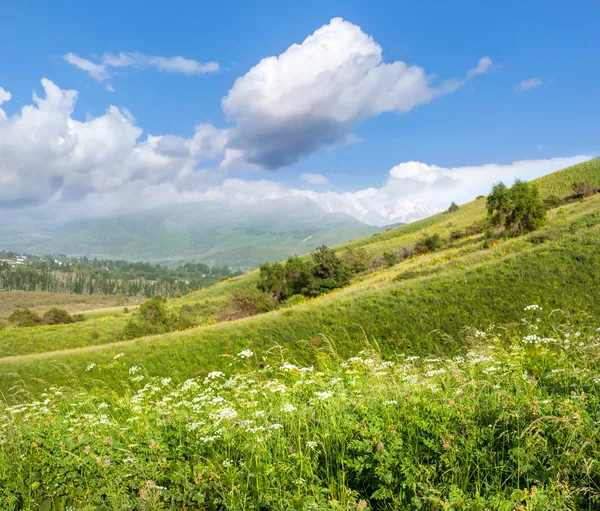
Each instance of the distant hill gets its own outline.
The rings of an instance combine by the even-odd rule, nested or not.
[[[283,200],[272,200],[250,205],[238,205],[208,202],[162,207],[135,214],[113,218],[87,219],[50,227],[21,224],[0,227],[0,248],[34,254],[66,254],[72,256],[83,255],[100,258],[148,261],[175,264],[186,262],[202,262],[214,265],[224,265],[244,269],[254,268],[265,262],[271,262],[310,252],[320,245],[333,245],[383,230],[369,226],[345,213],[327,213],[311,199],[297,197]]]

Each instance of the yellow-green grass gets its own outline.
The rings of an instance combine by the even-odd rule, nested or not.
[[[394,278],[402,278],[408,285],[411,281],[444,273],[460,272],[517,252],[533,249],[530,240],[543,234],[557,239],[572,229],[571,225],[583,216],[592,214],[600,209],[600,195],[586,200],[569,204],[551,211],[549,228],[526,237],[498,240],[495,245],[485,250],[480,236],[473,236],[459,241],[447,249],[409,259],[391,268],[371,273],[359,278],[352,285],[306,302],[304,308],[331,302],[343,297],[357,297],[380,289],[384,292]],[[120,330],[124,324],[122,308],[118,308],[101,323],[89,320],[85,325],[69,325],[50,327],[37,327],[33,329],[7,329],[0,333],[0,345],[2,356],[20,355],[103,344],[120,340]],[[207,310],[226,303],[232,291],[241,287],[255,284],[258,273],[254,272],[248,275],[229,280],[170,302],[174,308],[188,304],[204,304]],[[103,317],[108,310],[98,311],[98,317]]]
[[[6,321],[9,315],[17,308],[26,307],[41,314],[53,306],[64,309],[71,313],[83,313],[87,315],[87,311],[92,310],[96,313],[98,309],[115,308],[120,309],[141,303],[145,299],[137,297],[130,297],[125,300],[122,296],[92,294],[77,294],[55,293],[40,291],[0,291],[0,321]]]
[[[7,357],[27,353],[39,353],[69,349],[95,345],[103,345],[120,340],[123,328],[127,320],[128,314],[121,313],[91,319],[66,325],[52,325],[22,328],[18,327],[9,327],[0,331],[0,357]]]
[[[99,389],[88,391],[75,387],[51,387],[40,398],[11,406],[0,401],[0,507],[3,511],[182,510],[192,511],[309,510],[417,510],[522,511],[597,510],[599,505],[600,414],[599,337],[594,324],[577,330],[556,322],[549,309],[521,311],[528,319],[519,335],[497,327],[466,334],[471,348],[463,357],[405,357],[401,352],[387,359],[366,342],[359,344],[352,359],[342,360],[324,344],[317,352],[315,367],[300,366],[286,350],[248,352],[230,358],[231,366],[222,372],[180,382],[158,378],[134,365],[128,354],[90,368],[89,373],[101,376],[122,367],[130,390],[120,395]],[[551,337],[543,338],[539,331],[554,330]]]
[[[422,269],[424,275],[404,280],[395,278],[405,271],[403,263],[389,270],[371,276],[349,287],[298,306],[247,319],[106,346],[96,346],[65,352],[0,359],[0,388],[7,390],[20,381],[30,390],[39,391],[49,383],[105,386],[119,390],[127,374],[117,371],[85,371],[91,362],[101,367],[110,365],[114,356],[122,351],[132,363],[143,366],[156,375],[181,379],[228,366],[229,356],[247,348],[265,351],[277,345],[284,345],[299,361],[310,362],[314,354],[309,347],[325,337],[335,339],[337,350],[342,355],[353,354],[366,338],[378,340],[384,353],[399,349],[404,352],[453,354],[461,350],[461,330],[465,324],[484,330],[492,322],[507,328],[518,328],[525,306],[536,302],[562,321],[591,324],[600,317],[599,287],[597,276],[600,272],[600,196],[580,204],[588,211],[569,221],[558,220],[556,227],[486,248],[482,244],[453,249],[448,261],[434,261],[436,253],[421,261],[412,260],[405,266]],[[578,205],[572,204],[554,213],[559,218],[568,217],[567,210],[576,211]],[[539,239],[542,233],[545,237],[542,244]],[[425,272],[430,264],[431,274]]]
[[[106,333],[90,342],[90,333],[81,336],[83,325],[24,330],[14,337],[14,330],[0,332],[0,343],[6,356],[82,347],[74,352],[38,355],[0,361],[0,380],[4,388],[15,379],[9,373],[63,382],[73,375],[89,383],[93,379],[83,370],[95,356],[106,362],[118,350],[124,350],[159,374],[178,373],[181,377],[224,365],[227,361],[219,355],[241,349],[248,344],[266,347],[274,342],[285,344],[299,338],[307,341],[321,334],[334,336],[348,353],[364,335],[386,341],[392,347],[418,351],[451,351],[457,348],[452,342],[428,334],[436,329],[455,337],[460,325],[477,323],[478,318],[508,318],[515,323],[524,305],[536,302],[561,309],[579,320],[587,314],[598,315],[600,305],[591,296],[597,291],[598,255],[600,195],[566,205],[551,211],[548,228],[530,235],[514,239],[502,239],[488,248],[478,235],[458,241],[450,248],[404,261],[393,268],[361,276],[350,286],[294,307],[254,318],[104,347],[98,345],[115,340],[115,332],[122,327],[124,318],[104,317]],[[480,199],[461,207],[457,213],[439,215],[345,245],[364,246],[373,254],[410,245],[423,237],[438,232],[445,240],[453,230],[461,230],[484,217],[484,200]],[[572,181],[585,180],[600,186],[600,162],[595,160],[545,177],[537,181],[543,193],[569,194]],[[256,271],[170,301],[175,308],[184,304],[226,302],[234,289],[255,284],[258,275]],[[66,364],[72,368],[72,373],[56,372],[56,364]],[[300,358],[310,356],[304,345],[295,345]],[[119,386],[116,378],[108,383]]]

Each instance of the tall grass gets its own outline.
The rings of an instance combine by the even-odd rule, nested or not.
[[[124,368],[127,391],[124,395],[51,386],[37,400],[0,408],[0,508],[8,510],[122,510],[139,509],[206,510],[405,509],[534,510],[597,509],[600,505],[600,411],[600,337],[595,327],[580,329],[555,324],[552,313],[534,306],[523,311],[519,336],[490,325],[485,331],[466,329],[463,345],[470,347],[454,358],[397,355],[386,361],[375,344],[366,342],[358,356],[341,360],[332,341],[322,344],[314,366],[304,366],[280,348],[257,354],[247,348],[228,358],[228,368],[177,384],[169,378],[154,378],[126,354],[90,367],[89,372],[109,372]],[[542,338],[541,331],[552,331],[552,336]]]

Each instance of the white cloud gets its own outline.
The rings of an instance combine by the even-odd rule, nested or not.
[[[207,124],[198,125],[190,139],[174,135],[145,135],[127,110],[112,106],[101,116],[80,121],[72,117],[77,97],[77,91],[61,89],[45,78],[42,82],[45,94],[42,98],[34,94],[33,102],[11,117],[0,116],[0,210],[13,209],[11,215],[34,214],[38,220],[53,220],[127,213],[160,205],[210,200],[245,203],[299,196],[308,197],[328,212],[344,212],[373,225],[411,221],[448,207],[451,202],[463,203],[488,192],[494,182],[502,180],[509,184],[517,177],[529,179],[587,160],[587,156],[519,161],[506,165],[491,164],[459,167],[443,167],[414,161],[401,163],[391,169],[384,186],[341,193],[295,189],[273,180],[232,179],[218,162],[240,158],[235,149],[228,148],[230,132]],[[324,177],[317,174],[304,174],[304,181],[322,185]],[[0,103],[10,100],[10,93],[0,88]]]
[[[488,72],[492,60],[485,56],[463,79],[453,79],[434,86],[432,76],[428,76],[422,68],[399,61],[388,63],[383,62],[382,48],[359,27],[340,18],[335,18],[298,44],[294,44],[278,56],[265,58],[243,76],[237,79],[222,103],[225,114],[238,124],[232,132],[231,147],[239,150],[245,161],[271,170],[291,164],[312,153],[347,140],[356,124],[368,118],[387,112],[402,114],[437,97],[453,92],[474,76]]]
[[[0,106],[4,103],[10,101],[10,100],[12,96],[10,92],[0,87]],[[0,121],[5,120],[6,118],[6,114],[0,107]]]
[[[520,93],[530,90],[536,87],[541,86],[543,82],[540,78],[535,77],[522,81],[514,87],[515,92]]]
[[[84,58],[78,56],[72,53],[67,53],[63,58],[70,64],[88,73],[93,78],[99,81],[107,80],[110,76],[110,75],[105,64],[102,63],[98,64]]]
[[[113,86],[109,84],[108,83],[105,87],[105,89],[109,92],[114,92],[115,90]]]
[[[197,125],[193,137],[187,138],[171,135],[142,137],[143,130],[136,125],[132,115],[126,110],[111,106],[104,115],[83,121],[76,120],[72,116],[78,92],[71,90],[62,90],[49,80],[42,79],[45,97],[33,96],[33,105],[27,105],[17,114],[11,117],[0,117],[0,206],[15,207],[47,203],[57,205],[66,202],[81,202],[93,195],[108,195],[132,184],[139,189],[167,182],[175,184],[201,180],[202,174],[194,171],[199,162],[222,156],[227,140],[228,132],[209,125]],[[123,196],[125,202],[131,200]]]
[[[114,73],[113,69],[125,68],[129,67],[139,69],[154,68],[162,72],[175,73],[180,73],[190,75],[199,75],[218,71],[220,66],[217,62],[202,63],[195,60],[184,58],[180,56],[171,57],[153,56],[147,56],[137,52],[122,52],[118,54],[106,53],[95,62],[91,60],[80,57],[72,53],[68,53],[63,57],[67,62],[81,70],[85,71],[93,78],[99,81],[104,81],[111,77]]]
[[[325,176],[320,174],[306,173],[300,174],[300,179],[305,182],[312,185],[322,185],[328,183],[329,179]]]

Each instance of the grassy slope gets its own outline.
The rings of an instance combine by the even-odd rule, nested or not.
[[[123,308],[122,297],[106,295],[83,295],[77,294],[55,293],[40,291],[0,291],[0,321],[5,321],[15,308],[23,307],[27,307],[41,314],[52,307],[57,307],[62,308],[71,313],[87,313],[87,311],[112,307]],[[133,304],[141,303],[144,299],[130,297],[127,301],[128,308]]]
[[[241,349],[248,345],[266,347],[276,342],[283,344],[324,334],[334,337],[343,353],[351,353],[365,331],[371,337],[416,351],[452,351],[453,345],[447,341],[441,342],[429,333],[436,329],[455,336],[463,325],[487,326],[479,323],[518,321],[524,305],[540,302],[547,307],[569,308],[568,312],[578,318],[587,313],[598,316],[600,304],[593,298],[593,291],[598,289],[595,276],[600,270],[600,257],[598,249],[600,197],[596,196],[582,203],[574,203],[552,211],[547,243],[536,245],[527,240],[540,234],[504,242],[483,251],[480,244],[468,239],[460,246],[404,262],[389,270],[372,274],[345,289],[294,308],[244,320],[102,348],[91,352],[57,354],[51,357],[6,360],[0,369],[0,386],[6,388],[15,379],[7,373],[16,371],[21,377],[37,377],[64,383],[72,374],[87,382],[99,376],[83,371],[89,362],[107,363],[118,350],[126,353],[130,359],[143,364],[155,374],[177,374],[184,376],[226,365],[228,360],[218,355]],[[446,238],[452,230],[462,229],[483,217],[484,201],[479,200],[463,206],[454,215],[439,215],[346,245],[364,246],[372,253],[410,245],[425,235],[437,232]],[[567,195],[571,181],[586,179],[600,186],[600,161],[594,160],[540,179],[537,183],[545,194]],[[258,274],[252,273],[189,295],[174,304],[225,300],[233,288],[252,284]],[[100,377],[116,387],[124,375],[113,372]],[[408,270],[415,271],[419,278],[397,281],[392,279]],[[65,341],[77,336],[70,327],[57,327]],[[61,348],[89,344],[81,337],[74,341],[62,343]],[[310,353],[302,342],[296,352],[299,358],[310,358]],[[56,372],[56,364],[69,364],[74,373]]]

